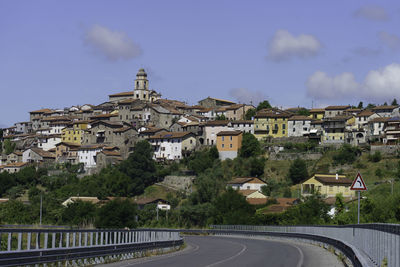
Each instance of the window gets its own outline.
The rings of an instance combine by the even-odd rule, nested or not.
[[[222,141],[224,141],[224,136],[222,136]]]
[[[232,148],[232,144],[230,144],[230,148]]]
[[[230,140],[232,141],[232,136],[230,136]]]
[[[284,123],[282,126],[282,129],[285,129],[286,127],[286,125]]]
[[[222,148],[224,148],[224,144],[222,144]]]

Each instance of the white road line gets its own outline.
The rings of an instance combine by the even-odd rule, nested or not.
[[[137,258],[138,262],[130,263],[125,265],[119,266],[122,267],[132,266],[135,265],[142,264],[159,260],[165,260],[163,259],[169,258],[194,252],[198,250],[199,250],[200,247],[198,245],[191,243],[190,245],[191,247],[195,247],[194,249],[190,249],[182,251],[178,251],[174,253],[167,255],[159,255],[157,258],[157,256],[154,258],[145,258],[147,257],[141,258]]]
[[[239,256],[244,252],[246,251],[247,247],[247,246],[236,242],[232,242],[230,243],[235,243],[240,245],[242,246],[242,250],[236,254],[230,257],[220,261],[214,263],[206,266],[204,267],[210,267],[215,266],[220,264],[231,260]]]
[[[285,243],[288,245],[293,247],[297,249],[300,255],[300,258],[297,265],[295,266],[298,267],[302,267],[304,262],[304,255],[301,249],[297,246],[293,244],[291,244]]]

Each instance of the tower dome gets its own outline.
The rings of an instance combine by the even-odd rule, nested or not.
[[[139,70],[136,76],[139,77],[147,77],[147,74],[143,68],[139,69]]]

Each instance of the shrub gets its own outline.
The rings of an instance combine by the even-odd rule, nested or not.
[[[369,157],[369,161],[375,162],[379,162],[382,158],[382,156],[380,152],[378,151],[377,150],[374,154],[370,155],[369,155],[368,159]]]

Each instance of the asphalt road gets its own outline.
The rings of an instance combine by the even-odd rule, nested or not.
[[[343,266],[337,261],[336,257],[322,249],[310,245],[287,242],[272,241],[263,239],[234,238],[214,236],[186,236],[185,240],[188,246],[185,250],[174,253],[151,257],[130,260],[104,265],[110,267],[122,267],[135,266],[153,267],[157,266],[174,267],[180,266],[199,267],[227,266],[231,267],[258,266],[285,267],[298,267]]]

